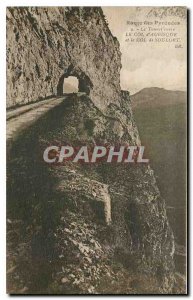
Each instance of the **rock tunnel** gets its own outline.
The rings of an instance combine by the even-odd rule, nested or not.
[[[82,92],[88,95],[90,94],[90,90],[93,88],[93,85],[91,81],[87,75],[82,72],[66,71],[59,79],[57,87],[57,96],[61,96],[65,93],[70,93],[75,92],[73,93]]]

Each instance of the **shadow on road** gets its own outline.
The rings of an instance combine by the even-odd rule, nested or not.
[[[24,276],[29,285],[29,291],[37,293],[38,290],[42,292],[51,279],[52,260],[56,256],[54,231],[59,221],[61,211],[64,209],[65,204],[62,195],[55,191],[56,180],[47,164],[43,160],[43,149],[41,149],[41,140],[46,140],[47,134],[55,128],[60,128],[60,124],[66,107],[70,104],[70,101],[66,101],[53,109],[44,115],[33,125],[24,130],[17,138],[13,144],[7,143],[7,217],[9,221],[7,228],[7,241],[8,267],[13,264],[17,264],[18,276]],[[17,282],[12,275],[8,277],[8,291],[17,290]]]

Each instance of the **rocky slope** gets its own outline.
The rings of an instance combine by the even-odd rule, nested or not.
[[[165,204],[157,187],[153,171],[148,165],[98,164],[90,165],[74,164],[70,162],[63,166],[48,167],[42,160],[42,152],[48,144],[67,142],[74,145],[87,144],[122,144],[139,145],[140,141],[136,125],[134,121],[128,92],[121,91],[119,82],[121,65],[118,41],[111,35],[100,8],[7,8],[8,22],[7,38],[8,70],[8,106],[34,101],[41,97],[45,97],[55,92],[60,94],[60,82],[64,76],[75,75],[79,78],[80,90],[86,94],[73,95],[60,106],[18,137],[8,152],[8,210],[10,237],[8,249],[10,273],[10,291],[17,290],[14,286],[18,284],[20,291],[38,293],[42,292],[73,293],[141,293],[145,292],[172,293],[174,285],[174,238],[166,215]],[[142,288],[128,287],[128,282],[132,281],[133,271],[136,278],[148,278]],[[19,227],[19,242],[12,237],[13,230]],[[110,277],[109,285],[105,291],[103,276]],[[114,270],[114,263],[121,263],[121,271]],[[114,292],[114,284],[117,280],[119,287]],[[15,279],[13,270],[15,263],[17,271]],[[15,255],[15,248],[20,255]],[[151,280],[155,281],[151,287]],[[29,271],[26,276],[26,267]],[[17,283],[18,278],[22,279]]]

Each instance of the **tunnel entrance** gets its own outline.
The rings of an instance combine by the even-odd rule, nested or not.
[[[78,78],[74,76],[70,76],[66,77],[63,75],[60,79],[57,88],[57,95],[60,96],[61,96],[66,93],[77,93],[79,90],[79,82]]]
[[[83,92],[89,95],[90,91],[90,90],[93,86],[89,78],[83,72],[78,75],[77,77],[75,72],[75,76],[68,76],[69,75],[71,74],[74,75],[74,72],[68,72],[68,75],[67,74],[63,74],[60,78],[57,87],[57,95],[60,96],[61,96],[66,93],[74,93]]]

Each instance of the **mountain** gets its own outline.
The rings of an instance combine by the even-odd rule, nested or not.
[[[177,91],[167,90],[163,88],[153,87],[149,88],[145,88],[130,97],[131,99],[132,104],[133,108],[138,107],[154,107],[165,106],[183,103],[186,103],[187,99],[187,93],[184,91]]]

